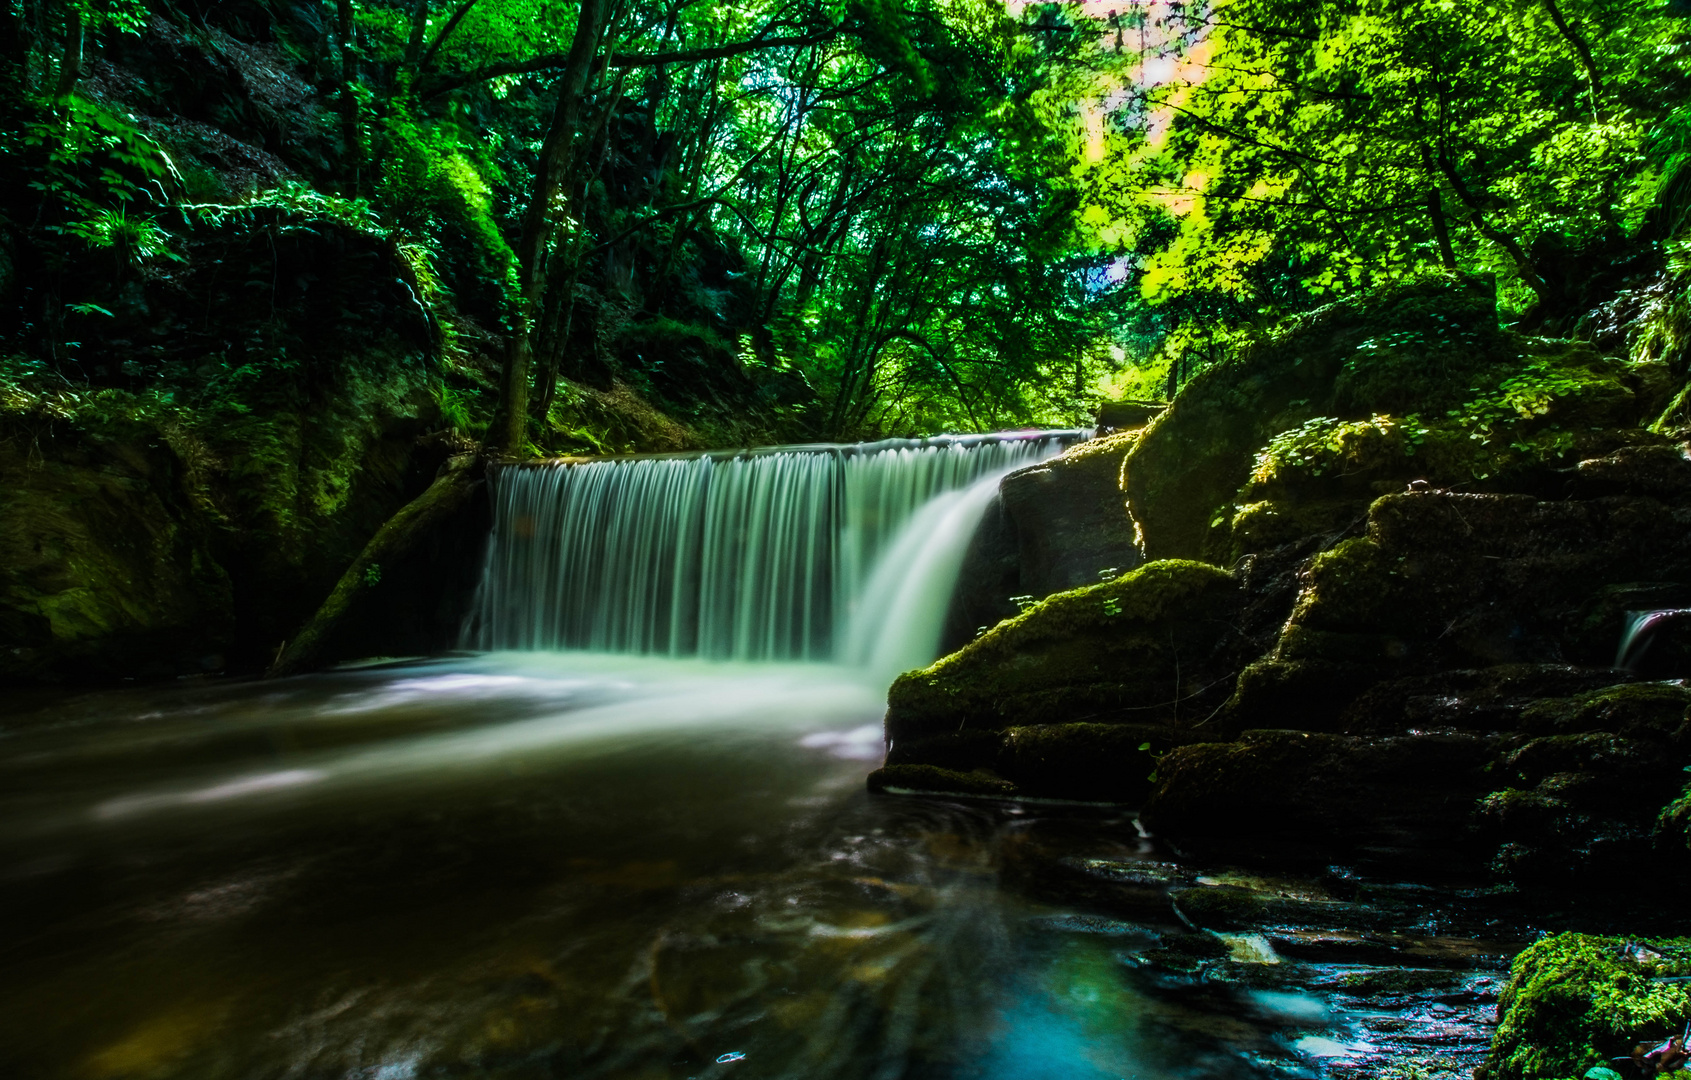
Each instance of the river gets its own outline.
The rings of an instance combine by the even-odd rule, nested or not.
[[[213,680],[25,699],[7,716],[0,746],[0,901],[7,933],[0,951],[0,1075],[42,1078],[771,1077],[1111,1078],[1311,1074],[1329,1043],[1348,1055],[1356,1021],[1319,992],[1169,977],[1139,959],[1175,922],[1129,922],[1028,895],[1012,870],[1081,853],[1121,860],[1162,859],[1121,809],[971,803],[867,795],[862,779],[880,758],[881,687],[852,669],[815,664],[735,664],[561,653],[484,655],[343,671],[278,682]]]

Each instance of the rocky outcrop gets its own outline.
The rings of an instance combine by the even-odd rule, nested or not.
[[[1203,719],[1226,700],[1240,639],[1232,630],[1244,601],[1237,581],[1226,572],[1204,563],[1166,561],[1150,564],[1120,578],[1059,594],[996,626],[958,652],[898,679],[890,690],[886,729],[890,747],[887,770],[874,784],[934,788],[936,779],[897,781],[901,766],[923,764],[1010,781],[1001,791],[1092,798],[1142,796],[1152,764],[1143,754],[1199,738],[1183,726]]]
[[[1648,427],[1676,387],[1662,364],[1625,364],[1579,343],[1526,338],[1498,329],[1485,282],[1454,278],[1393,287],[1306,316],[1196,379],[1144,432],[1127,435],[1121,485],[1149,562],[1118,582],[1057,593],[931,667],[901,678],[889,695],[887,785],[943,790],[945,776],[894,784],[888,778],[926,764],[996,783],[993,793],[1120,799],[1139,808],[1142,825],[1184,848],[1257,855],[1492,871],[1520,885],[1590,886],[1652,863],[1686,870],[1691,800],[1679,798],[1691,733],[1689,620],[1664,622],[1633,670],[1612,668],[1629,610],[1691,606],[1691,456],[1678,431]],[[1033,781],[1011,751],[1004,731],[1072,746]],[[1154,763],[1154,780],[1102,785],[1103,769],[1080,746],[1134,775]],[[1076,722],[1122,726],[1118,736],[1065,731]]]

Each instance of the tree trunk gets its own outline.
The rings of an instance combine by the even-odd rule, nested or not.
[[[1448,152],[1441,150],[1437,156],[1439,167],[1462,203],[1468,208],[1472,224],[1483,236],[1502,247],[1510,257],[1522,278],[1542,303],[1549,304],[1554,300],[1552,289],[1528,254],[1515,239],[1494,226],[1485,217],[1480,201],[1467,187]]]
[[[65,39],[55,91],[55,100],[62,101],[70,96],[78,81],[82,70],[85,39],[85,19],[80,9],[74,9],[67,14]]]
[[[1585,73],[1590,90],[1592,110],[1594,119],[1599,115],[1598,102],[1601,91],[1601,80],[1589,45],[1566,19],[1555,0],[1542,0],[1543,5],[1560,33],[1574,50]]]
[[[483,460],[474,454],[460,454],[448,460],[429,488],[386,522],[347,569],[327,599],[291,642],[286,642],[266,674],[275,677],[297,674],[316,668],[324,645],[356,601],[379,580],[380,565],[397,563],[414,550],[419,540],[466,505],[483,479]]]
[[[605,0],[582,0],[575,33],[558,88],[558,96],[540,155],[517,249],[519,292],[517,308],[500,382],[500,395],[486,441],[490,452],[519,454],[525,444],[533,353],[532,333],[546,280],[545,261],[554,225],[553,199],[565,189],[572,164],[582,102],[605,15]]]
[[[1441,192],[1434,186],[1429,189],[1426,199],[1431,224],[1440,253],[1442,265],[1448,270],[1457,270],[1457,264],[1449,232],[1447,219],[1443,208]]]
[[[359,193],[362,149],[359,128],[359,107],[354,90],[356,77],[355,32],[353,0],[337,0],[338,45],[340,86],[338,103],[341,121],[344,160],[343,165],[348,183],[348,190],[354,195]]]

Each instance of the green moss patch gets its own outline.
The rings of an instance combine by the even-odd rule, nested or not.
[[[1500,1018],[1487,1063],[1477,1073],[1477,1080],[1542,1080],[1583,1076],[1587,1070],[1628,1054],[1639,1041],[1655,1043],[1680,1030],[1691,1015],[1691,992],[1684,983],[1660,981],[1664,977],[1691,974],[1691,939],[1637,940],[1566,933],[1543,939],[1516,957],[1499,1003]]]
[[[1013,726],[1106,716],[1112,719],[1159,723],[1177,720],[1182,713],[1198,719],[1199,700],[1221,700],[1231,688],[1230,671],[1224,679],[1204,663],[1226,633],[1240,597],[1235,579],[1213,566],[1195,561],[1154,562],[1118,579],[1053,595],[992,629],[960,651],[896,680],[889,694],[888,732],[895,739],[975,728],[995,730]]]

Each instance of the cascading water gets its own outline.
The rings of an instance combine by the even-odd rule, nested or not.
[[[1691,609],[1658,609],[1645,611],[1630,611],[1626,613],[1627,621],[1618,650],[1614,668],[1625,671],[1635,671],[1652,642],[1655,631],[1666,623],[1691,617]]]
[[[464,637],[466,647],[483,650],[582,650],[743,660],[831,660],[884,672],[927,663],[937,646],[945,611],[968,540],[1001,475],[1050,456],[1085,433],[1068,431],[778,448],[744,453],[631,459],[506,469],[495,481],[495,523],[484,576]]]

